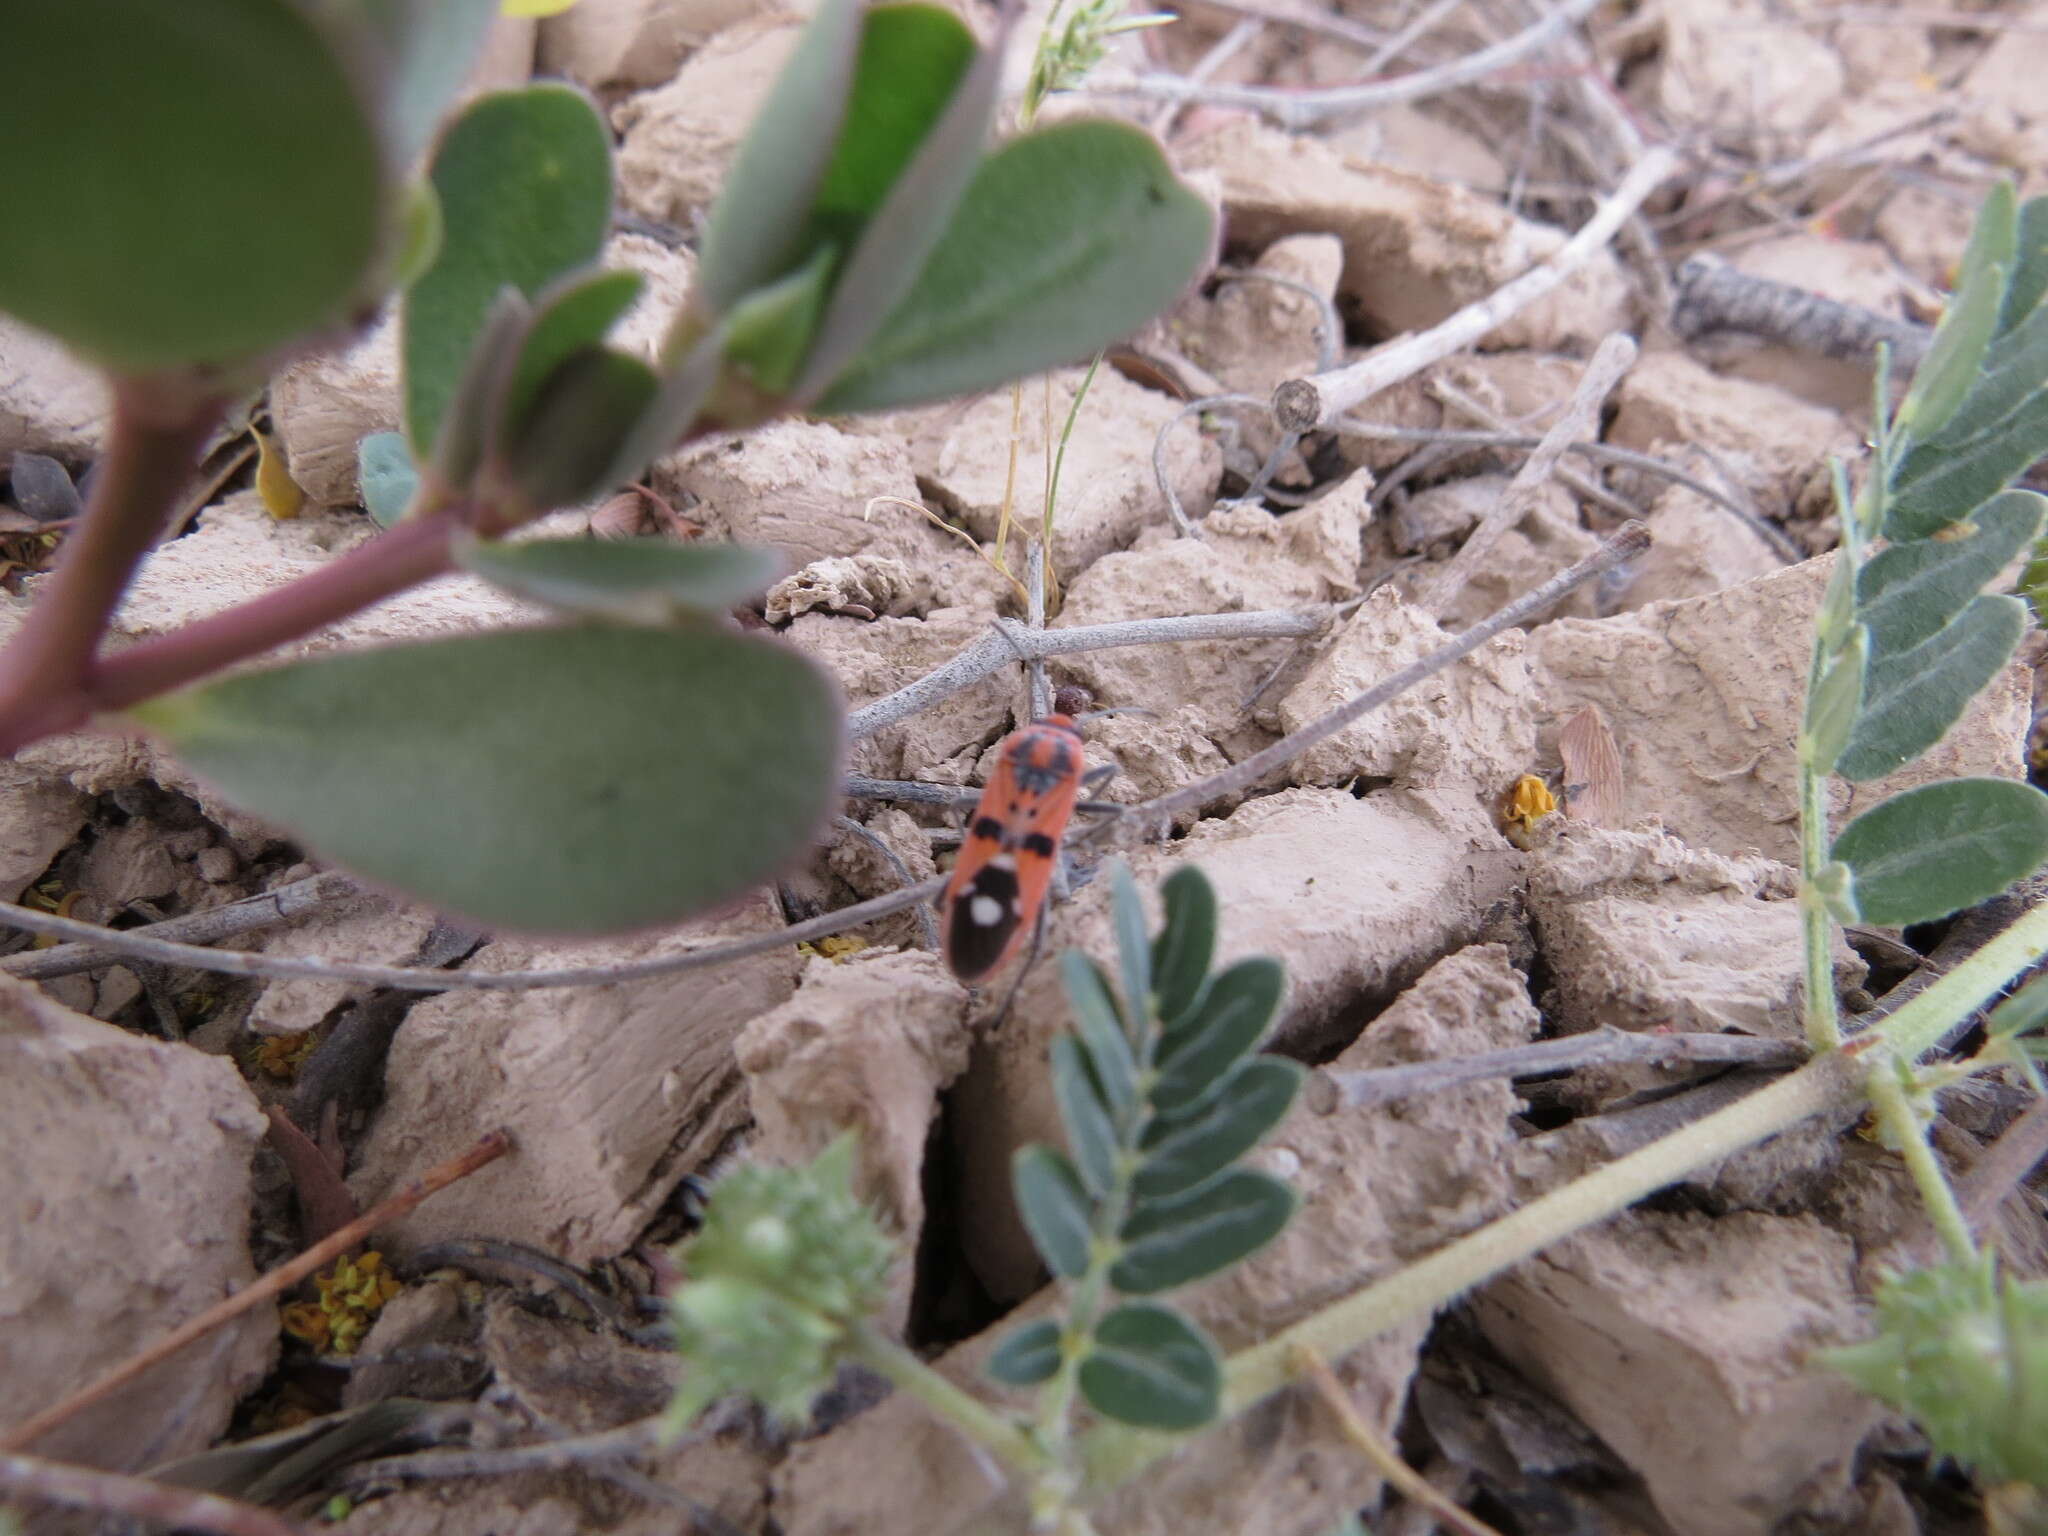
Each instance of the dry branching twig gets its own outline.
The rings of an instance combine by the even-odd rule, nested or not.
[[[304,1536],[302,1527],[267,1510],[223,1496],[164,1484],[140,1477],[20,1454],[0,1452],[0,1492],[9,1496],[147,1521],[164,1527],[215,1532],[222,1536]]]
[[[0,1451],[23,1451],[53,1429],[126,1386],[165,1359],[256,1306],[279,1296],[358,1244],[377,1229],[405,1216],[431,1195],[492,1162],[512,1148],[508,1134],[496,1130],[466,1152],[434,1168],[357,1219],[233,1295],[191,1319],[95,1381],[0,1435]]]
[[[1282,382],[1274,392],[1272,410],[1282,428],[1301,431],[1323,428],[1370,397],[1471,344],[1558,287],[1575,270],[1611,240],[1623,221],[1677,168],[1677,156],[1662,146],[1651,149],[1579,230],[1553,256],[1428,330],[1388,343],[1357,362],[1325,374]]]

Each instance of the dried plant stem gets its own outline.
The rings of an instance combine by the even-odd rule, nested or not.
[[[483,1167],[511,1150],[510,1137],[501,1130],[486,1135],[466,1152],[434,1168],[345,1227],[169,1333],[102,1377],[0,1435],[0,1451],[23,1451],[53,1429],[115,1393],[186,1346],[260,1304],[284,1293],[385,1225],[405,1216],[432,1194]]]
[[[857,741],[923,710],[1017,661],[1134,645],[1217,639],[1250,639],[1308,635],[1320,629],[1329,619],[1326,611],[1271,611],[1149,619],[1036,631],[1014,621],[998,620],[991,630],[949,662],[919,680],[850,713],[847,724],[849,738]]]
[[[1979,1160],[1957,1183],[1957,1196],[1965,1218],[1972,1230],[1981,1232],[2001,1204],[2048,1155],[2048,1097],[2035,1097],[2024,1112],[2011,1122]]]
[[[1371,1463],[1383,1480],[1414,1504],[1430,1512],[1442,1527],[1456,1536],[1500,1536],[1494,1528],[1466,1512],[1438,1490],[1397,1455],[1366,1422],[1323,1357],[1306,1346],[1297,1346],[1291,1356],[1296,1373],[1306,1379],[1339,1422],[1347,1440]]]
[[[1932,328],[1824,297],[1809,290],[1745,273],[1719,257],[1700,253],[1683,262],[1677,274],[1672,326],[1680,337],[1690,338],[1716,331],[1735,331],[1761,337],[1825,358],[1872,363],[1880,345],[1889,345],[1895,366],[1907,371],[1918,365],[1932,340]]]
[[[1274,392],[1272,410],[1283,429],[1306,431],[1325,427],[1366,399],[1476,341],[1547,294],[1612,239],[1619,227],[1677,167],[1677,155],[1662,146],[1651,149],[1587,221],[1555,255],[1430,329],[1387,344],[1354,364],[1325,374],[1282,382]]]
[[[1568,0],[1517,35],[1457,59],[1390,79],[1332,88],[1287,88],[1196,83],[1175,75],[1145,74],[1121,83],[1106,80],[1087,86],[1085,94],[1192,102],[1257,111],[1290,131],[1303,131],[1327,119],[1418,100],[1479,81],[1525,58],[1557,39],[1594,9],[1598,0]]]
[[[1499,542],[1533,510],[1572,442],[1597,436],[1601,405],[1636,359],[1637,349],[1632,338],[1616,333],[1603,340],[1581,374],[1566,407],[1456,554],[1427,579],[1414,601],[1432,617],[1439,616],[1464,587]]]
[[[165,1484],[136,1476],[15,1453],[0,1453],[0,1494],[147,1521],[164,1527],[215,1532],[223,1536],[302,1536],[304,1528],[265,1509],[223,1496]]]
[[[1195,810],[1221,796],[1247,789],[1309,748],[1479,648],[1499,633],[1547,610],[1575,588],[1641,553],[1649,544],[1649,533],[1641,523],[1631,522],[1615,532],[1590,556],[1460,634],[1436,650],[1284,738],[1207,779],[1183,787],[1133,809],[1113,825],[1147,828],[1168,826],[1174,816]]]
[[[1359,1071],[1319,1071],[1309,1079],[1305,1101],[1322,1114],[1411,1098],[1475,1082],[1556,1073],[1592,1065],[1643,1063],[1664,1067],[1684,1064],[1794,1066],[1809,1056],[1803,1045],[1790,1041],[1743,1035],[1708,1033],[1662,1034],[1605,1028],[1583,1034],[1473,1055]]]
[[[131,932],[191,944],[205,944],[272,926],[360,890],[350,878],[335,872],[324,872],[231,904],[153,923]],[[74,942],[0,958],[0,973],[24,980],[45,980],[104,967],[116,961],[117,952],[91,942]]]

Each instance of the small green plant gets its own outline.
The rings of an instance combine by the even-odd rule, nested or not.
[[[51,333],[109,374],[117,409],[90,505],[0,665],[0,752],[93,722],[155,733],[228,796],[356,872],[493,927],[572,933],[646,927],[729,900],[801,854],[837,799],[842,731],[832,682],[797,652],[719,622],[777,573],[760,551],[504,539],[539,514],[600,496],[679,443],[801,411],[849,412],[929,402],[1086,357],[1163,309],[1207,259],[1215,221],[1144,134],[1114,122],[1074,121],[988,145],[1002,57],[937,5],[824,0],[760,113],[710,214],[690,300],[652,364],[607,340],[643,282],[597,265],[613,218],[610,132],[585,96],[557,84],[483,94],[436,132],[498,0],[80,0],[75,6],[0,0],[11,55],[35,60],[0,127],[23,221],[0,252],[0,308]],[[403,431],[365,440],[358,468],[381,537],[263,599],[114,653],[102,647],[113,614],[216,420],[293,352],[344,341],[400,290]],[[215,675],[456,568],[549,608],[553,625],[307,659],[223,679]]]
[[[2004,485],[2048,449],[2048,199],[2017,208],[2008,189],[1988,201],[1954,303],[1915,385],[1893,417],[1880,379],[1877,444],[1861,496],[1838,474],[1844,543],[1817,619],[1811,686],[1800,737],[1810,1060],[1794,1072],[1648,1146],[1582,1176],[1219,1362],[1185,1317],[1141,1298],[1240,1257],[1286,1218],[1286,1197],[1229,1163],[1282,1113],[1294,1089],[1283,1065],[1248,1055],[1277,994],[1277,977],[1239,965],[1208,981],[1190,1014],[1179,979],[1193,962],[1174,937],[1212,932],[1214,895],[1190,870],[1167,881],[1168,931],[1147,951],[1127,885],[1115,897],[1120,964],[1114,981],[1081,956],[1064,959],[1078,1032],[1056,1044],[1052,1072],[1070,1149],[1027,1148],[1016,1159],[1016,1195],[1039,1250],[1062,1285],[1063,1313],[1010,1331],[990,1357],[997,1378],[1041,1393],[1028,1421],[999,1414],[851,1324],[845,1352],[877,1365],[995,1452],[1030,1489],[1041,1528],[1086,1529],[1082,1508],[1185,1443],[1159,1434],[1229,1418],[1296,1380],[1301,1357],[1336,1358],[1696,1170],[1841,1105],[1867,1100],[1916,1181],[1949,1250],[1946,1264],[1888,1281],[1878,1299],[1878,1337],[1824,1357],[1922,1422],[1938,1450],[1976,1468],[2004,1506],[2022,1510],[2048,1444],[2048,1296],[2039,1282],[2013,1283],[1977,1247],[1924,1132],[1939,1088],[1977,1072],[2012,1071],[2040,1091],[2048,981],[2035,982],[1992,1010],[1980,1049],[1965,1061],[1922,1063],[2048,948],[2048,908],[2036,908],[1852,1039],[1842,1038],[1828,958],[1834,920],[1900,924],[1940,917],[1995,893],[2048,858],[2048,799],[2021,782],[1967,779],[1921,786],[1885,801],[1830,839],[1824,792],[1829,773],[1873,780],[1925,753],[2010,658],[2025,618],[2016,599],[1981,591],[2042,532],[2044,499]],[[1223,1191],[1241,1189],[1245,1214],[1238,1239],[1209,1245],[1179,1214],[1199,1209],[1230,1231]],[[1200,1062],[1210,1088],[1183,1102],[1169,1086],[1179,1065]],[[1205,1181],[1176,1194],[1169,1152],[1204,1146],[1185,1174]],[[1222,1026],[1232,996],[1244,998],[1239,1024]]]
[[[1251,958],[1211,974],[1218,915],[1214,890],[1198,869],[1183,866],[1161,884],[1165,923],[1149,941],[1136,889],[1121,863],[1111,869],[1118,962],[1114,979],[1079,951],[1061,957],[1076,1030],[1052,1042],[1052,1075],[1069,1150],[1030,1145],[1015,1157],[1014,1195],[1036,1248],[1063,1291],[1064,1311],[1010,1331],[987,1362],[997,1382],[1040,1389],[1034,1412],[1019,1419],[989,1409],[874,1332],[864,1318],[878,1307],[889,1260],[887,1240],[850,1194],[851,1144],[842,1139],[805,1170],[741,1170],[715,1187],[703,1231],[678,1255],[691,1278],[673,1299],[686,1375],[675,1409],[681,1423],[727,1392],[752,1396],[786,1419],[800,1419],[844,1358],[874,1365],[996,1453],[1029,1485],[1038,1518],[1053,1522],[1089,1493],[1075,1427],[1080,1404],[1107,1422],[1184,1433],[1214,1423],[1223,1406],[1223,1362],[1204,1331],[1159,1294],[1227,1270],[1276,1236],[1294,1210],[1294,1193],[1275,1176],[1236,1165],[1289,1111],[1303,1074],[1297,1064],[1259,1053],[1285,986],[1277,961]]]

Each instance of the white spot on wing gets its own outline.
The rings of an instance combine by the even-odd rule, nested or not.
[[[984,894],[973,896],[968,907],[970,919],[979,927],[993,927],[1003,920],[1005,914],[1002,903],[995,898]]]

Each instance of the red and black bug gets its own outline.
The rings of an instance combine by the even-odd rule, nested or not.
[[[1084,775],[1083,741],[1074,718],[1054,713],[1013,733],[1003,742],[994,771],[966,828],[961,850],[941,902],[943,956],[953,974],[973,985],[1002,967],[1024,943],[1042,909],[1058,859],[1061,839],[1079,797]]]

